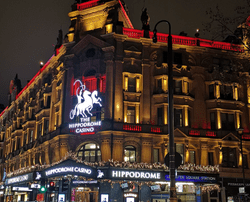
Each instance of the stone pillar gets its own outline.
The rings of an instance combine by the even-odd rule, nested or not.
[[[185,163],[189,163],[190,159],[190,155],[189,146],[188,140],[187,143],[186,141],[184,146],[185,158]]]
[[[168,123],[168,106],[166,105],[164,105],[164,114],[163,112],[164,116],[164,125],[167,125]]]
[[[115,111],[114,117],[115,121],[123,121],[124,118],[123,113],[123,79],[122,68],[123,70],[123,61],[116,61],[115,78],[115,100],[114,113]]]
[[[135,119],[136,124],[139,124],[140,120],[140,105],[139,104],[140,103],[136,104],[136,110],[135,108],[136,117],[136,121]]]
[[[145,141],[145,139],[142,143],[141,154],[141,162],[150,163],[151,163],[152,159],[151,161],[152,157],[152,142],[149,140]]]
[[[123,160],[123,139],[114,139],[113,142],[113,160],[116,161],[122,162]]]
[[[54,152],[52,154],[52,162],[56,161],[56,162],[60,160],[60,149],[59,140],[57,140],[57,142],[52,143],[54,146]]]
[[[105,102],[105,119],[112,119],[112,113],[113,97],[113,92],[114,72],[114,63],[113,61],[115,48],[112,45],[111,47],[107,47],[102,49],[105,53],[106,72],[106,85]]]
[[[111,152],[110,139],[105,137],[103,137],[101,145],[101,149],[102,161],[108,161],[108,159],[111,159]]]
[[[45,161],[46,165],[49,165],[50,163],[50,153],[49,146],[48,144],[45,148]]]
[[[150,64],[146,63],[143,63],[142,66],[142,70],[143,78],[142,76],[143,82],[142,80],[143,85],[142,96],[142,105],[143,117],[142,119],[144,124],[147,124],[145,123],[150,122],[150,111],[151,107],[150,105],[151,101],[150,92],[151,87],[150,76],[151,76],[150,71]],[[145,62],[147,61],[142,61]]]
[[[206,117],[207,117],[206,114],[207,112],[205,100],[206,99],[205,82],[204,72],[204,68],[195,66],[196,67],[192,67],[192,73],[194,81],[193,82],[193,88],[191,92],[192,93],[194,94],[195,98],[193,112],[194,112],[193,121],[190,121],[198,128],[202,128],[202,127],[207,120]]]
[[[208,164],[208,149],[207,142],[201,142],[201,165],[207,166]]]
[[[68,146],[68,140],[66,139],[61,139],[60,142],[60,159],[62,159],[68,152],[69,151]]]
[[[127,119],[127,103],[125,101],[124,106],[124,121],[126,124],[128,120]]]

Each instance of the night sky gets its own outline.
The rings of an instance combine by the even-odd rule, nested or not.
[[[7,107],[7,95],[9,91],[9,86],[10,80],[15,78],[16,73],[21,80],[23,88],[27,84],[27,80],[31,80],[34,75],[39,71],[39,61],[44,61],[44,63],[53,55],[54,47],[59,29],[63,29],[63,36],[67,33],[70,22],[67,14],[71,11],[71,6],[75,0],[45,0],[41,1],[23,0],[22,1],[14,0],[12,1],[2,1],[0,9],[0,45],[1,49],[0,60],[0,103]],[[245,5],[245,0],[184,0],[124,0],[129,10],[129,15],[135,29],[141,29],[140,15],[144,6],[148,8],[151,30],[153,30],[155,24],[160,20],[165,19],[171,22],[172,26],[172,34],[178,34],[183,30],[190,36],[194,36],[196,28],[201,28],[200,38],[212,38],[209,34],[202,32],[202,23],[210,21],[205,11],[211,7],[215,9],[216,3],[227,16],[234,14],[234,8],[238,5]],[[159,32],[167,32],[166,25],[162,24],[157,27]]]

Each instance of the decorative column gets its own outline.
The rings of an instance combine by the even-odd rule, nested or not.
[[[112,46],[108,47],[102,48],[105,54],[106,72],[106,84],[105,103],[105,119],[112,119],[112,111],[113,107],[112,107],[114,103],[113,102],[113,94],[114,88],[113,90],[114,74],[114,60],[113,62],[115,48]]]
[[[124,118],[123,113],[123,82],[123,76],[122,72],[123,66],[123,61],[116,61],[115,76],[115,96],[114,100],[115,98],[114,104],[115,102],[114,111],[114,117],[115,121],[123,121]]]
[[[201,142],[201,165],[207,166],[208,164],[208,149],[207,142]]]
[[[136,105],[136,110],[135,108],[136,116],[136,124],[139,124],[140,120],[140,107],[139,103],[137,104]]]
[[[60,139],[60,159],[61,159],[67,154],[69,150],[68,149],[68,139],[64,138],[66,139]]]
[[[167,125],[168,123],[168,106],[166,105],[164,105],[164,114],[163,112],[164,116],[164,125]]]
[[[110,139],[108,138],[103,137],[101,145],[101,149],[102,161],[109,161],[107,160],[111,159],[111,152]]]
[[[127,121],[127,102],[124,102],[124,123],[127,123],[128,119]]]
[[[54,146],[54,150],[53,155],[54,153],[54,158],[51,159],[54,159],[56,162],[60,160],[60,144],[58,139],[56,142],[52,143]]]
[[[143,140],[142,144],[141,155],[141,162],[150,163],[151,163],[152,155],[152,141],[148,140]]]
[[[185,163],[188,163],[190,158],[189,148],[189,144],[188,140],[186,141],[185,142],[185,149],[184,147],[185,151],[184,149],[185,155]]]
[[[122,156],[123,158],[123,139],[114,139],[113,142],[113,160],[116,161],[122,162],[123,161]]]
[[[50,165],[50,153],[49,146],[48,144],[45,148],[45,161],[46,165]]]

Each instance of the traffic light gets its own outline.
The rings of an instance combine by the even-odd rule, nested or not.
[[[41,186],[39,190],[41,193],[45,193],[47,190],[46,186],[45,185],[45,180],[43,177],[41,180]]]
[[[55,182],[54,181],[50,181],[49,186],[49,191],[54,191],[55,189]]]
[[[67,191],[69,187],[69,180],[67,179],[62,179],[62,192]]]

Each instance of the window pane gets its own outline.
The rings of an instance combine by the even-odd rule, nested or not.
[[[195,151],[190,151],[190,163],[196,164],[194,163],[196,163],[195,158]]]
[[[154,154],[153,152],[154,158],[154,162],[159,162],[159,149],[154,149]]]
[[[128,121],[126,122],[131,123],[135,123],[135,107],[133,107],[129,106],[127,110],[127,117]]]
[[[136,90],[136,78],[134,77],[129,77],[128,80],[128,91],[131,92],[135,92]]]

